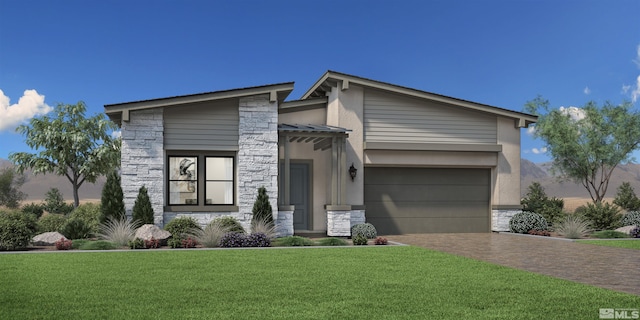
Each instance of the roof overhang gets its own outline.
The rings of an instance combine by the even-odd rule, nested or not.
[[[430,100],[461,107],[468,108],[468,109],[510,118],[515,119],[515,126],[519,128],[525,128],[537,121],[537,116],[492,106],[469,101],[441,95],[415,89],[378,81],[332,71],[327,71],[319,80],[315,82],[311,88],[301,97],[301,100],[324,97],[334,88],[338,88],[341,90],[347,90],[352,84],[368,87],[417,98]]]
[[[265,94],[269,94],[269,98],[270,102],[274,102],[283,103],[284,101],[293,90],[294,86],[293,82],[282,83],[260,86],[226,90],[195,94],[171,97],[130,102],[106,105],[104,106],[105,112],[110,119],[119,124],[123,121],[129,121],[129,111],[184,105],[187,104],[219,100],[245,97]]]
[[[278,124],[278,131],[280,136],[288,142],[295,142],[314,143],[314,150],[325,150],[331,147],[333,143],[333,138],[342,137],[346,138],[351,130],[344,128],[326,125],[308,124],[282,124]]]
[[[287,101],[279,104],[279,113],[286,113],[302,111],[314,109],[326,108],[328,100],[328,97],[320,97],[318,98],[311,98],[304,100],[299,100]]]

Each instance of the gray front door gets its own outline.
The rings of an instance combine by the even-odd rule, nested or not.
[[[310,230],[310,205],[309,168],[309,163],[291,163],[290,171],[291,175],[290,180],[290,205],[295,205],[295,210],[293,216],[294,230]]]

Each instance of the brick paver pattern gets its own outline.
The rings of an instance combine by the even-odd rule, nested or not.
[[[632,294],[640,296],[640,250],[608,247],[577,243],[567,240],[497,233],[473,234],[419,234],[386,236],[389,240],[411,245],[423,247],[492,263],[524,270]]]

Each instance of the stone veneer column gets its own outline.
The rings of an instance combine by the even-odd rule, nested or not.
[[[351,210],[327,210],[327,236],[351,236]]]
[[[239,215],[245,219],[241,222],[247,229],[250,225],[253,205],[257,196],[258,188],[264,186],[267,191],[273,211],[274,221],[278,221],[278,155],[277,102],[269,102],[269,94],[240,98],[239,107],[239,144],[237,173],[238,177],[238,197]]]
[[[123,191],[126,214],[130,217],[140,187],[144,185],[147,189],[154,213],[154,224],[163,227],[164,183],[163,118],[163,112],[161,108],[130,112],[130,121],[122,121],[121,184]]]
[[[518,209],[500,210],[492,209],[491,229],[492,231],[501,232],[505,232],[510,231],[509,226],[509,222],[512,217],[516,214],[522,211]]]

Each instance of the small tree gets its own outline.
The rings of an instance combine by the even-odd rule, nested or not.
[[[640,208],[640,199],[636,195],[633,188],[629,182],[625,182],[618,188],[616,196],[613,202],[615,204],[621,208],[627,211],[638,211]]]
[[[0,206],[4,205],[9,208],[13,208],[14,209],[19,207],[21,201],[25,199],[27,195],[19,190],[24,183],[26,179],[24,174],[20,174],[15,172],[13,168],[8,167],[0,170]]]
[[[559,222],[563,216],[564,201],[555,197],[549,198],[545,192],[543,187],[537,182],[533,182],[528,188],[528,191],[525,197],[521,199],[521,205],[523,205],[523,211],[533,212],[542,215],[548,223],[553,224]]]
[[[264,221],[269,224],[273,224],[273,220],[272,209],[267,192],[266,188],[263,186],[258,189],[258,194],[252,210],[253,214],[253,221]]]
[[[139,190],[137,198],[134,204],[132,215],[132,220],[141,224],[154,224],[154,214],[148,194],[146,187],[142,186]]]
[[[105,184],[103,187],[101,195],[101,222],[105,222],[110,218],[114,220],[122,220],[125,216],[125,207],[123,199],[123,194],[120,177],[117,172],[114,170],[107,175],[107,179]]]
[[[71,212],[74,207],[68,204],[64,201],[63,194],[56,188],[52,188],[45,194],[45,202],[44,209],[50,213],[61,214],[67,214]]]

